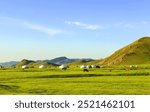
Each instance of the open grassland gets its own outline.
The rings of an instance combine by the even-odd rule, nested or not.
[[[123,95],[132,94],[150,94],[150,69],[148,65],[141,65],[141,67],[135,70],[125,71],[123,67],[102,68],[100,69],[92,69],[91,68],[89,72],[83,72],[81,69],[77,68],[70,68],[66,71],[62,71],[57,68],[45,69],[38,69],[34,68],[25,70],[17,69],[10,69],[0,70],[0,94],[16,94],[18,95],[23,94],[27,95],[31,94],[36,95],[40,94],[57,95],[68,94],[73,95],[83,95],[88,94],[92,95],[113,94],[119,94]]]

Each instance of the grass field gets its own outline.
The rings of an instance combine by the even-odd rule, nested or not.
[[[66,71],[62,71],[58,69],[54,68],[55,69],[36,69],[36,68],[24,70],[18,69],[12,69],[0,70],[0,94],[10,94],[8,95],[15,94],[19,95],[23,94],[27,95],[31,94],[36,95],[48,95],[81,95],[104,95],[102,94],[109,95],[119,94],[123,95],[148,94],[150,95],[150,71],[149,67],[144,67],[144,66],[139,69],[135,70],[125,71],[123,68],[119,67],[110,68],[92,69],[91,68],[89,72],[83,72],[81,69],[77,68],[71,68]]]

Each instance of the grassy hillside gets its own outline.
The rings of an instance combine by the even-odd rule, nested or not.
[[[27,65],[31,63],[35,63],[35,62],[31,60],[24,59],[20,61],[16,66],[16,67],[20,67],[24,65]]]
[[[120,64],[144,64],[148,63],[146,64],[150,63],[150,37],[143,37],[136,41],[116,51],[115,53],[108,57],[103,60],[104,61],[99,62],[99,64],[107,65]]]
[[[44,65],[48,67],[55,67],[59,65],[49,63],[47,62],[33,62],[35,63],[30,63],[29,66],[32,67],[39,67],[40,65]]]
[[[92,60],[81,60],[79,61],[78,61],[67,64],[69,66],[75,66],[73,67],[84,65],[90,65],[91,62],[95,62]]]
[[[56,64],[52,64],[47,62],[37,62],[30,60],[23,59],[23,60],[19,62],[16,66],[18,68],[19,68],[24,65],[28,65],[30,67],[39,67],[40,65],[44,65],[48,67],[56,67],[57,65]]]

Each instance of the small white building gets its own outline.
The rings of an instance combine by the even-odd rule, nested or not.
[[[91,65],[92,68],[96,68],[96,66],[95,65]]]
[[[46,68],[48,66],[43,65],[40,65],[39,68]]]
[[[91,65],[87,65],[86,67],[88,68],[92,68]]]
[[[83,69],[88,68],[84,65],[81,65],[80,68]]]
[[[62,65],[58,67],[62,70],[67,70],[68,66],[66,65]]]
[[[100,68],[104,68],[104,66],[100,66]]]
[[[22,68],[23,69],[27,69],[29,67],[27,65],[23,65]]]

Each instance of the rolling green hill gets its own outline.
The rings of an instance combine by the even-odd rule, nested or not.
[[[101,61],[97,64],[108,65],[112,65],[116,64],[114,65],[121,64],[123,65],[128,64],[126,65],[133,64],[146,64],[150,63],[150,37],[143,37],[134,42],[118,50],[110,56],[106,58],[102,61]]]
[[[69,66],[78,66],[85,65],[89,65],[89,63],[96,61],[94,60],[81,60],[67,64]]]
[[[24,59],[22,60],[15,66],[19,68],[24,65],[28,65],[30,67],[39,67],[40,65],[44,65],[48,67],[53,67],[58,66],[58,65],[46,62],[38,62],[30,60]]]
[[[27,64],[35,63],[35,62],[31,60],[24,59],[20,61],[16,66],[16,67],[20,67],[24,65],[29,65]]]

